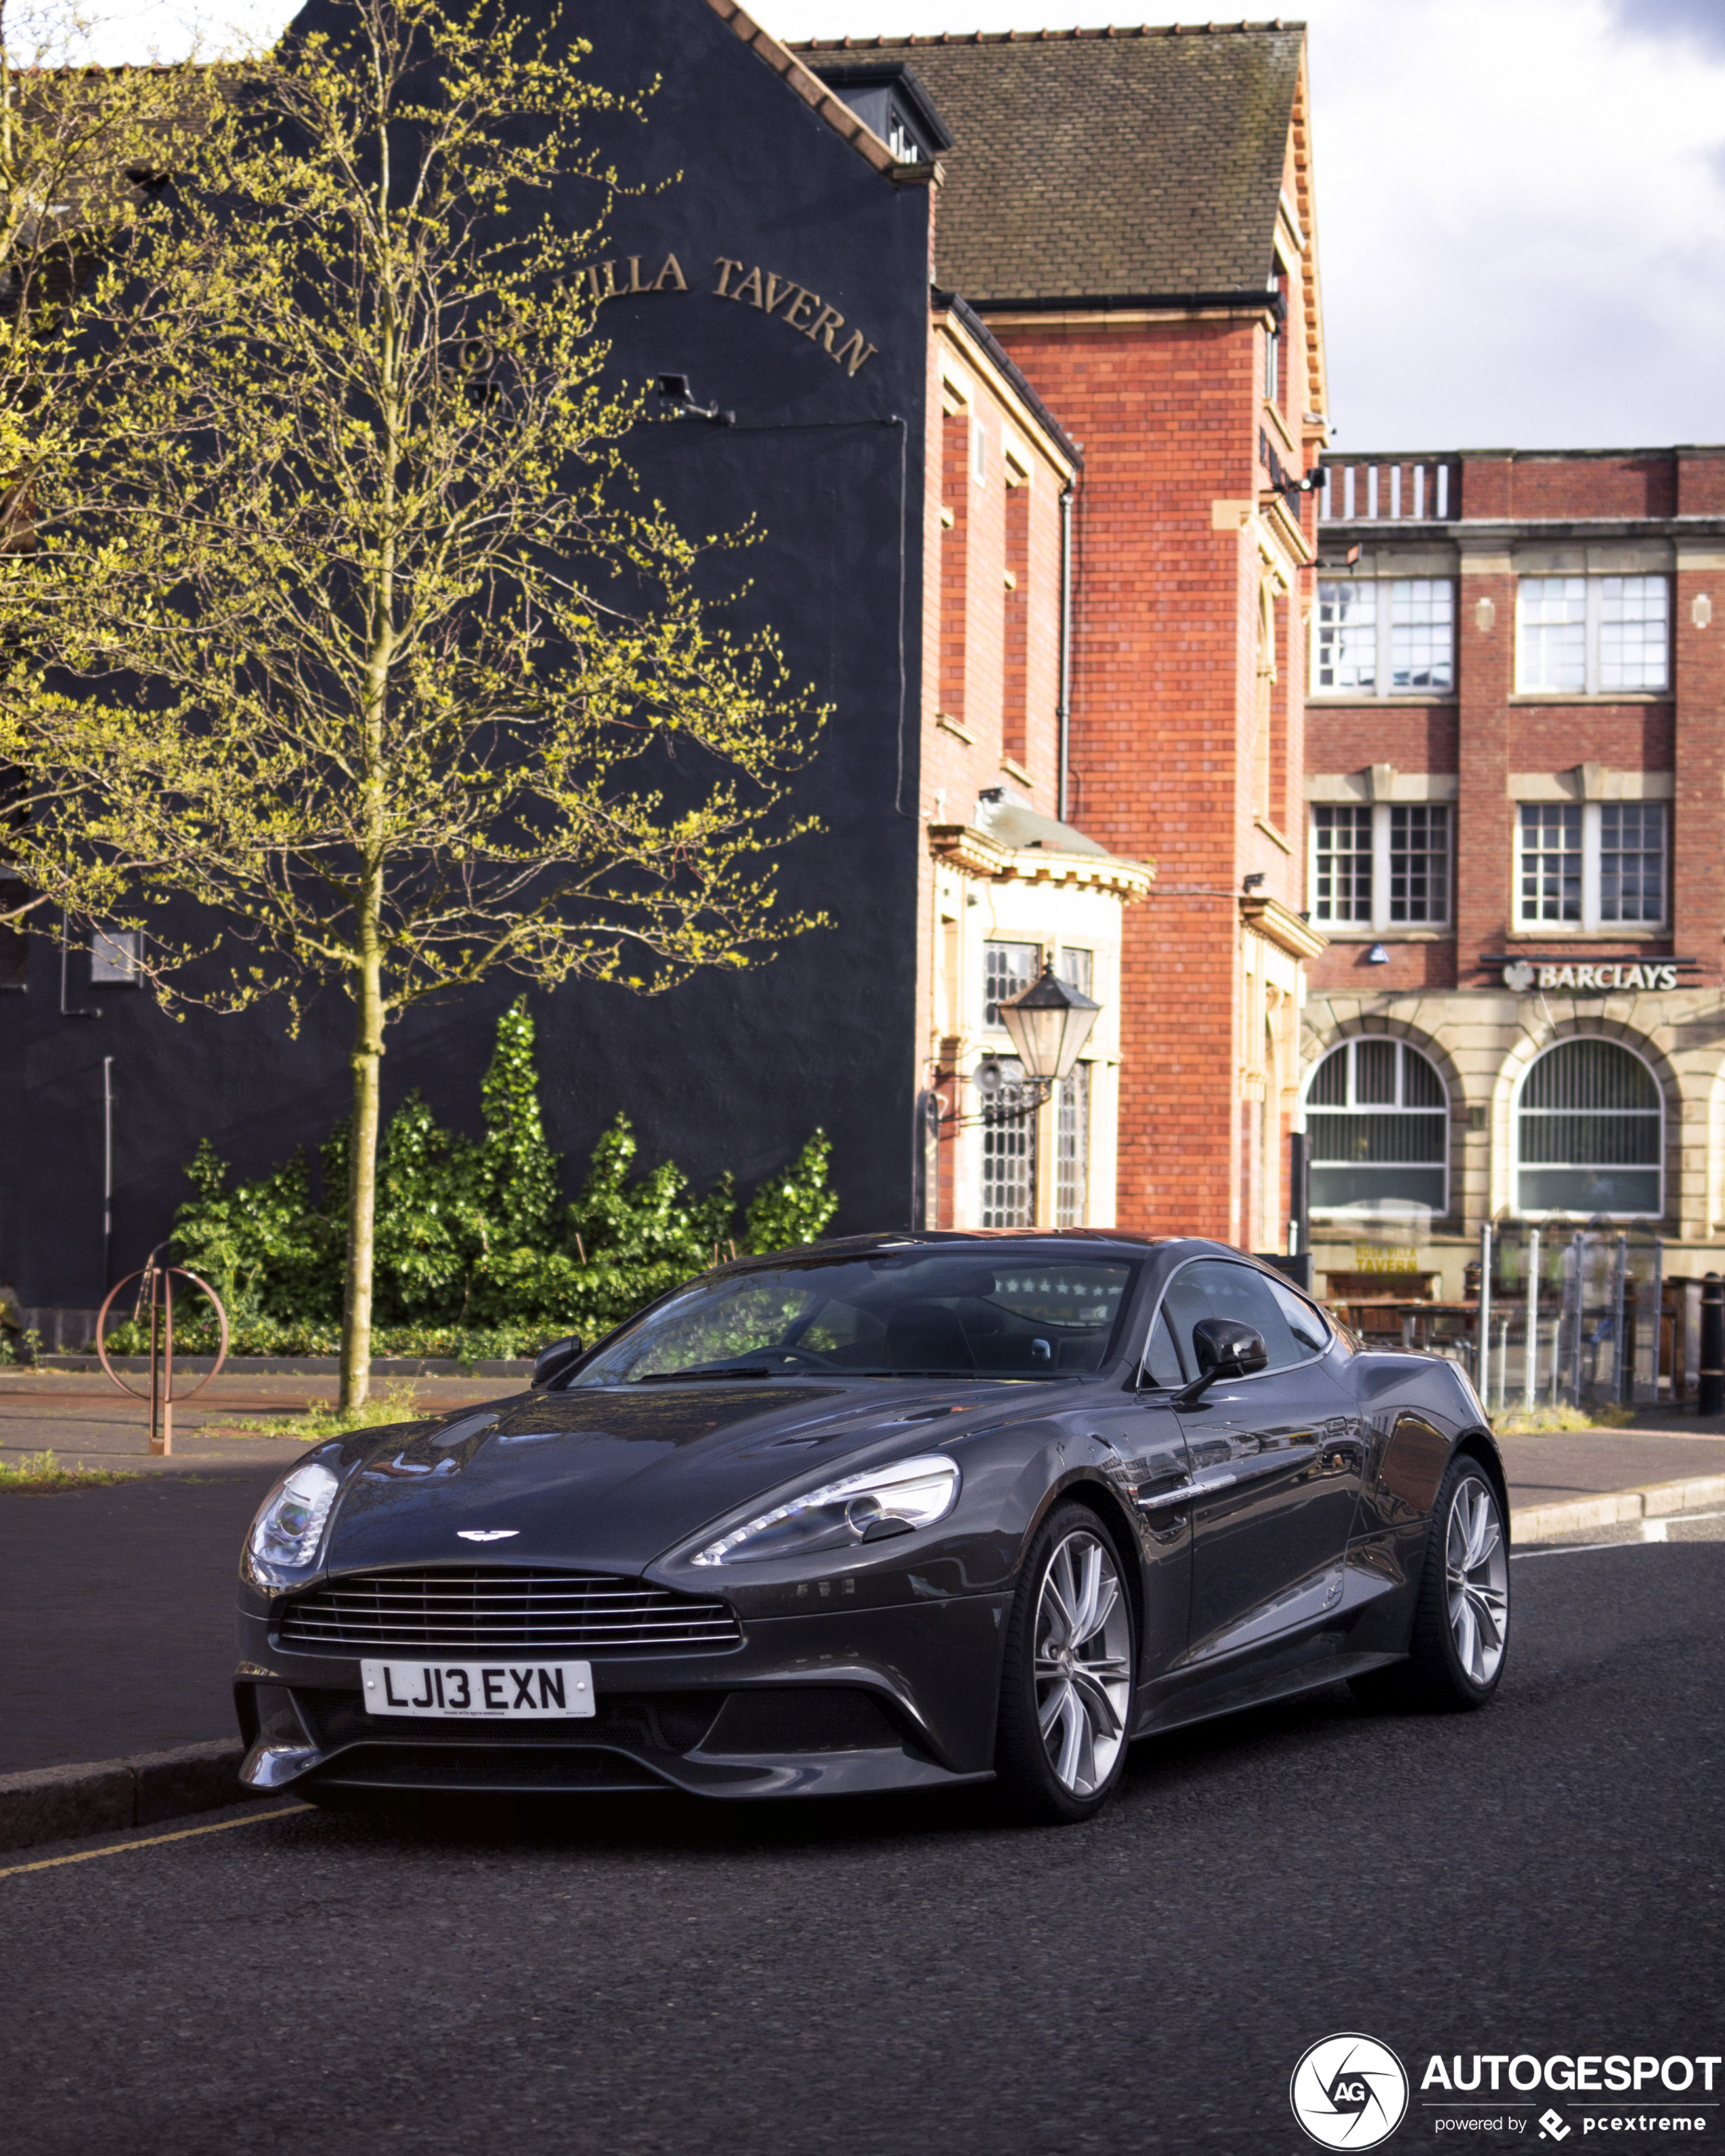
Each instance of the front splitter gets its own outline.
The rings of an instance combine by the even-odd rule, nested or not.
[[[648,1754],[619,1747],[580,1744],[498,1748],[440,1743],[433,1748],[367,1741],[327,1752],[259,1742],[253,1746],[240,1769],[240,1783],[259,1794],[331,1790],[461,1794],[619,1794],[674,1790],[693,1795],[730,1800],[892,1793],[965,1786],[993,1781],[993,1771],[957,1774],[901,1748],[773,1755]]]

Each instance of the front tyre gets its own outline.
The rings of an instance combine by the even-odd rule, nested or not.
[[[1101,1809],[1123,1771],[1135,1673],[1135,1645],[1131,1609],[1117,1547],[1106,1526],[1086,1507],[1070,1503],[1056,1507],[1039,1529],[1028,1553],[1009,1620],[1004,1649],[996,1765],[1000,1794],[1019,1817],[1045,1824],[1076,1823]]]
[[[1459,1455],[1446,1471],[1434,1509],[1407,1661],[1353,1681],[1355,1695],[1368,1705],[1404,1704],[1439,1711],[1469,1711],[1486,1705],[1501,1681],[1508,1643],[1511,1604],[1507,1543],[1498,1495],[1481,1465],[1468,1455]]]

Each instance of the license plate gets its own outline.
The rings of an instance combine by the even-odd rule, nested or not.
[[[367,1712],[377,1716],[504,1719],[559,1719],[595,1716],[596,1707],[590,1662],[422,1662],[362,1661],[362,1696]]]

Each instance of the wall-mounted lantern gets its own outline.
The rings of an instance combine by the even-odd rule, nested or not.
[[[1101,1005],[1055,976],[1051,962],[1046,962],[1041,977],[1016,997],[999,1003],[999,1012],[1029,1081],[1048,1089],[1069,1076],[1095,1025]]]
[[[1019,1118],[1040,1110],[1056,1085],[1069,1078],[1103,1006],[1055,975],[1051,962],[1045,962],[1042,976],[1013,998],[1000,1001],[998,1009],[1023,1074],[1009,1079],[997,1054],[983,1056],[970,1076],[983,1104],[981,1114],[964,1116],[953,1109],[942,1112],[936,1088],[957,1073],[937,1070],[924,1101],[930,1122],[947,1127]],[[1003,1105],[1003,1094],[1010,1094],[1012,1105]]]

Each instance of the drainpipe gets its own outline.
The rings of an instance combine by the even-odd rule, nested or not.
[[[1057,817],[1063,824],[1068,818],[1068,757],[1069,754],[1072,569],[1072,511],[1076,480],[1067,485],[1060,495],[1060,605],[1059,662]]]
[[[103,1173],[102,1293],[105,1297],[111,1277],[111,1218],[113,1185],[113,1103],[112,1074],[114,1058],[110,1055],[103,1059]]]

